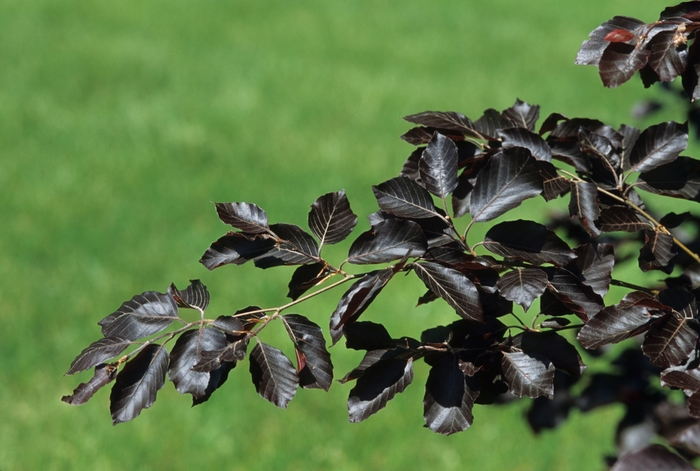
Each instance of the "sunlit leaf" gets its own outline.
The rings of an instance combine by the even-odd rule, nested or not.
[[[428,191],[437,196],[444,199],[456,189],[457,185],[457,148],[453,141],[439,133],[436,132],[423,152],[422,157],[419,162],[419,170],[422,181]]]
[[[551,149],[541,136],[527,129],[520,127],[502,129],[497,132],[502,141],[502,145],[505,149],[518,147],[527,148],[535,159],[542,161],[551,161],[552,157]]]
[[[536,123],[539,118],[540,109],[540,105],[532,105],[517,99],[515,103],[509,108],[502,112],[503,117],[504,117],[510,121],[517,127],[524,128],[530,131],[534,131]]]
[[[251,203],[236,202],[232,203],[216,203],[216,209],[219,217],[223,222],[250,234],[264,233],[269,231],[268,221],[266,212],[256,205]]]
[[[599,73],[605,87],[613,88],[617,87],[630,79],[636,72],[644,67],[647,63],[651,54],[649,49],[624,43],[615,42],[608,45],[600,58],[599,65]]]
[[[209,247],[203,255],[200,261],[207,269],[212,270],[221,266],[229,264],[240,265],[261,256],[270,251],[275,247],[275,239],[269,236],[256,235],[249,235],[242,233],[229,233],[216,241]]]
[[[501,359],[501,364],[504,379],[510,387],[510,391],[516,396],[521,397],[525,395],[533,398],[541,396],[545,396],[551,399],[553,398],[554,390],[553,385],[555,368],[553,364],[545,359],[540,359],[529,355],[521,351],[515,351],[513,352],[503,352]]]
[[[416,219],[436,217],[440,215],[435,207],[430,193],[424,188],[417,183],[405,177],[397,177],[381,184],[372,187],[379,206],[382,210],[398,217]]]
[[[615,263],[614,245],[603,243],[587,243],[575,248],[574,252],[577,256],[573,263],[580,273],[583,284],[592,288],[594,292],[603,297],[607,294],[612,278],[611,276]]]
[[[548,278],[545,272],[536,268],[527,268],[525,269],[515,269],[501,276],[497,284],[499,292],[503,297],[520,305],[527,311],[534,300],[538,298],[544,291],[548,284]]]
[[[569,210],[571,217],[579,218],[587,232],[596,237],[601,234],[594,222],[598,219],[600,213],[598,204],[597,195],[598,190],[596,184],[589,182],[571,182],[571,197],[569,205]]]
[[[462,317],[469,320],[483,321],[483,311],[478,291],[475,285],[469,278],[457,270],[432,262],[423,262],[412,265],[416,274],[431,291],[443,299]]]
[[[185,308],[196,309],[203,313],[207,309],[210,299],[210,295],[206,287],[202,284],[200,280],[190,280],[190,284],[186,289],[181,291],[173,284],[169,287],[168,292],[175,300],[179,307]]]
[[[613,466],[610,471],[657,471],[661,470],[668,471],[694,471],[696,468],[680,456],[661,445],[653,444],[639,450],[628,453],[620,457]]]
[[[225,348],[228,344],[225,334],[215,328],[202,328],[185,332],[179,336],[171,351],[168,375],[180,394],[190,394],[197,399],[205,394],[210,378],[210,372],[197,371],[192,368],[202,360],[202,352],[207,351],[213,351]],[[221,365],[216,364],[217,368]]]
[[[699,333],[689,325],[689,320],[679,315],[669,314],[653,322],[646,335],[641,349],[650,359],[653,364],[665,368],[680,365],[688,358],[696,347]]]
[[[326,348],[326,342],[320,327],[306,317],[296,314],[288,314],[282,316],[289,329],[297,351],[304,356],[305,364],[299,371],[300,385],[305,388],[320,388],[328,391],[331,385],[333,377],[333,367],[330,355]]]
[[[639,259],[639,267],[644,272],[658,269],[670,274],[672,267],[670,264],[676,253],[673,236],[664,232],[653,230],[645,230],[645,239],[644,244],[640,250]]]
[[[528,355],[541,358],[545,358],[553,364],[556,369],[565,372],[572,377],[579,377],[586,368],[576,348],[563,336],[556,332],[552,331],[537,332],[535,331],[526,331],[513,337],[512,344],[520,350]]]
[[[598,65],[604,52],[611,43],[605,39],[612,31],[621,30],[632,32],[633,36],[638,36],[634,33],[646,23],[633,18],[620,16],[617,16],[607,21],[590,33],[590,38],[583,43],[577,55],[575,63],[583,65]]]
[[[178,316],[178,307],[172,295],[149,291],[136,296],[121,305],[119,309],[97,323],[101,326],[104,337],[119,337],[131,340],[136,340],[143,337],[147,337],[161,331],[169,326]]]
[[[642,132],[631,151],[629,158],[631,166],[631,170],[637,172],[647,172],[662,165],[667,164],[675,160],[682,151],[686,149],[688,141],[688,127],[687,123],[683,124],[672,122],[668,122],[651,126]]]
[[[468,136],[475,137],[480,137],[474,130],[474,123],[468,118],[460,113],[452,112],[441,112],[428,111],[404,117],[403,119],[412,123],[435,128],[456,131]]]
[[[360,235],[351,245],[347,261],[356,264],[384,263],[403,258],[408,254],[413,257],[421,257],[427,249],[427,240],[420,226],[415,222],[409,220],[395,219],[390,219],[381,222],[368,231]]]
[[[115,357],[126,349],[126,348],[133,343],[129,340],[121,337],[108,337],[97,340],[84,349],[72,362],[70,368],[66,374],[71,375],[94,367],[110,359]]]
[[[99,389],[108,384],[116,378],[117,368],[114,364],[100,364],[95,367],[95,371],[93,377],[86,383],[82,383],[74,390],[72,395],[64,396],[61,399],[62,401],[72,405],[81,405],[87,402]]]
[[[346,195],[344,189],[334,193],[329,193],[318,198],[313,204],[310,212],[308,216],[308,223],[309,227],[314,234],[320,241],[320,245],[331,244],[337,243],[345,239],[352,231],[357,223],[357,218],[351,209]]]
[[[512,127],[512,123],[501,114],[501,113],[494,109],[486,109],[484,113],[474,124],[475,129],[480,133],[480,135],[489,140],[498,140],[498,131],[503,129]]]
[[[300,266],[296,269],[288,285],[289,291],[287,296],[294,300],[298,299],[302,295],[308,290],[312,288],[325,279],[330,272],[327,264],[320,262]]]
[[[294,396],[299,385],[299,377],[291,361],[278,349],[259,341],[250,353],[250,371],[253,383],[261,396],[280,408],[285,409]]]
[[[168,365],[168,353],[162,345],[154,344],[148,344],[137,356],[130,360],[118,374],[110,395],[110,408],[113,424],[129,421],[138,416],[144,408],[148,408],[155,402],[157,393],[161,389],[165,382]]]
[[[262,268],[267,268],[284,265],[294,265],[311,263],[315,263],[319,261],[319,246],[312,236],[296,225],[280,223],[271,225],[270,228],[278,239],[273,247],[263,254],[255,258],[254,262],[257,267]]]

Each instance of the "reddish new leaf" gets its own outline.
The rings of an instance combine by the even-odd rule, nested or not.
[[[632,172],[647,172],[662,165],[667,164],[675,160],[682,151],[686,149],[688,141],[688,123],[681,124],[673,122],[668,122],[651,126],[642,132],[632,148],[629,158]]]
[[[155,292],[145,292],[140,295],[135,296],[130,300],[122,304],[119,309],[97,323],[101,326],[104,337],[119,337],[130,340],[135,340],[152,335],[165,329],[178,317],[178,307],[172,295]]]
[[[419,164],[419,174],[422,181],[428,191],[437,196],[444,199],[456,189],[457,185],[458,157],[457,148],[453,141],[436,131],[432,138],[423,152]]]
[[[545,263],[550,263],[557,266],[564,266],[576,257],[574,253],[565,242],[554,233],[542,225],[532,221],[522,220],[504,222],[493,226],[486,234],[483,244],[486,249],[501,256],[525,261],[538,265]]]
[[[483,322],[483,310],[478,290],[472,281],[466,276],[457,270],[432,262],[422,262],[412,265],[416,274],[432,292],[445,300],[460,316],[468,320]]]
[[[357,380],[356,384],[349,393],[348,406],[349,422],[361,422],[385,407],[388,401],[392,399],[397,393],[403,392],[413,379],[413,363],[412,358],[402,358],[391,355],[387,358],[381,357],[375,362],[365,368]]]
[[[543,359],[531,356],[521,351],[515,351],[513,352],[503,352],[501,359],[501,365],[503,373],[503,378],[510,388],[511,393],[518,397],[526,395],[533,398],[541,396],[545,396],[552,400],[554,392],[554,377],[555,367],[550,361]]]
[[[458,357],[454,355],[447,355],[432,366],[427,379],[425,396],[423,400],[424,412],[424,419],[427,427],[434,432],[449,435],[467,429],[473,421],[472,408],[479,391],[471,386],[462,370]]]
[[[372,187],[379,206],[382,210],[398,217],[413,219],[431,218],[440,215],[433,203],[432,197],[428,191],[417,183],[405,177],[396,177],[381,184]]]
[[[259,341],[250,353],[250,371],[253,383],[261,396],[278,407],[285,409],[294,396],[299,385],[299,376],[291,361],[278,349]]]
[[[149,408],[155,401],[158,390],[164,385],[168,366],[168,353],[163,346],[156,344],[148,344],[136,357],[130,360],[118,374],[110,395],[110,408],[113,424],[129,421],[138,416],[144,408]]]
[[[635,34],[629,31],[622,29],[617,29],[610,32],[605,35],[604,40],[610,42],[627,42],[635,38]]]
[[[66,374],[71,375],[94,367],[116,356],[125,350],[132,342],[127,339],[119,337],[107,337],[94,342],[84,349],[72,362],[70,368]]]
[[[303,316],[295,314],[287,314],[282,317],[290,332],[290,336],[294,342],[298,355],[303,356],[304,366],[298,369],[301,386],[305,388],[320,388],[328,391],[331,385],[333,377],[333,367],[330,355],[326,348],[326,343],[321,328],[316,324]]]
[[[392,268],[388,268],[383,270],[371,272],[363,276],[360,280],[353,284],[340,300],[330,319],[330,333],[334,344],[339,340],[343,333],[343,329],[344,325],[350,322],[354,322],[363,313],[393,276],[394,272]]]
[[[548,278],[545,272],[536,268],[526,268],[524,269],[515,269],[501,276],[497,284],[499,292],[503,297],[520,305],[527,311],[534,300],[538,298],[544,291],[548,284]]]
[[[470,194],[469,209],[474,221],[479,222],[487,221],[495,218],[518,206],[525,200],[539,195],[542,191],[542,181],[534,159],[528,150],[521,148],[506,149],[491,157],[488,164],[478,174],[474,188]]]
[[[171,352],[168,374],[170,379],[181,394],[190,394],[195,398],[202,397],[206,392],[210,378],[209,371],[198,371],[192,368],[202,360],[203,352],[220,350],[228,345],[226,335],[219,330],[212,328],[202,328],[185,332],[179,336]],[[217,362],[216,369],[221,365]]]
[[[346,195],[344,189],[334,193],[329,193],[318,198],[311,207],[311,210],[308,216],[308,223],[309,227],[314,234],[320,241],[320,245],[333,244],[344,240],[352,231],[357,223],[357,218],[351,209]]]
[[[598,65],[605,50],[611,44],[606,38],[611,32],[618,30],[629,31],[634,36],[638,36],[634,32],[638,31],[641,27],[645,26],[644,22],[633,18],[621,16],[616,16],[607,21],[590,33],[590,38],[583,43],[576,57],[575,63],[582,65]]]
[[[356,264],[363,264],[384,263],[399,259],[409,254],[413,257],[420,257],[426,252],[428,242],[420,226],[415,221],[399,219],[388,219],[373,226],[372,229],[360,235],[353,243],[350,248],[347,261]]]
[[[96,367],[93,377],[86,383],[82,383],[74,390],[72,395],[61,397],[62,401],[72,405],[81,405],[87,402],[99,389],[108,384],[116,378],[117,368],[114,364],[101,364]]]
[[[265,233],[269,231],[269,227],[266,212],[256,205],[251,203],[236,202],[232,203],[216,203],[216,209],[219,217],[223,222],[250,234]]]

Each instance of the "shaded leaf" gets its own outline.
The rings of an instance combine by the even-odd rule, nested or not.
[[[413,362],[411,358],[400,358],[393,357],[380,359],[364,369],[356,384],[350,391],[348,403],[349,422],[361,422],[385,407],[388,401],[392,399],[397,393],[403,392],[413,379]]]
[[[433,203],[432,197],[428,191],[417,183],[405,177],[396,177],[381,184],[372,187],[379,206],[382,210],[398,217],[413,219],[430,218],[440,215]]]
[[[566,178],[558,174],[555,166],[549,162],[541,161],[537,161],[536,166],[542,179],[543,187],[542,195],[547,202],[565,194],[570,191],[570,183]]]
[[[432,366],[427,379],[425,396],[423,400],[424,412],[424,419],[427,427],[434,432],[449,435],[467,429],[473,421],[472,408],[475,400],[478,395],[478,390],[469,384],[464,373],[461,369],[459,359],[454,355],[447,355]]]
[[[525,200],[539,195],[542,191],[542,180],[533,159],[528,150],[521,148],[506,149],[491,157],[486,167],[479,172],[473,189],[470,194],[469,208],[474,221],[481,222],[493,219],[518,206]]]
[[[516,102],[509,108],[503,111],[502,115],[517,127],[525,128],[530,131],[534,131],[536,123],[539,118],[540,106],[538,105],[531,105],[516,98]]]
[[[287,296],[293,300],[297,299],[307,291],[312,288],[325,279],[330,272],[327,264],[320,262],[301,266],[296,269],[288,285],[289,291]]]
[[[390,219],[379,223],[370,230],[360,235],[351,245],[347,261],[356,264],[384,263],[399,259],[409,254],[414,257],[421,257],[427,249],[427,241],[421,228],[417,223],[410,220]]]
[[[419,170],[421,179],[427,190],[433,194],[443,199],[453,192],[457,186],[457,163],[458,159],[457,148],[453,141],[436,131],[427,146],[423,152],[422,157],[419,162]]]
[[[330,355],[326,348],[326,343],[321,328],[316,324],[303,316],[295,314],[287,314],[282,317],[289,329],[297,352],[304,356],[304,366],[299,369],[300,385],[305,388],[320,388],[328,391],[331,385],[333,377],[333,367]]]
[[[501,276],[497,284],[499,292],[503,297],[520,305],[527,311],[534,300],[538,298],[544,291],[548,284],[548,278],[545,272],[536,268],[526,268],[524,269],[515,269]]]
[[[639,188],[653,193],[700,202],[700,163],[697,159],[681,156],[672,162],[664,165],[659,166],[647,172],[641,173],[638,178]]]
[[[526,331],[513,337],[513,345],[524,353],[536,358],[545,358],[554,365],[556,369],[562,371],[575,378],[580,376],[586,368],[576,348],[563,336],[553,331],[540,332],[532,331]]]
[[[630,232],[635,232],[649,228],[650,226],[648,222],[641,220],[635,211],[625,206],[613,206],[602,209],[596,226],[603,232],[615,232],[619,231]]]
[[[616,343],[636,335],[646,330],[652,320],[652,316],[655,311],[666,307],[650,295],[638,291],[627,294],[616,306],[609,306],[603,309],[589,320],[580,330],[577,338],[583,347],[589,349],[594,349],[607,344]]]
[[[526,261],[538,265],[545,263],[550,263],[560,267],[567,264],[576,257],[574,253],[563,240],[543,225],[528,220],[518,220],[500,223],[492,227],[486,234],[483,244],[486,249],[493,253],[509,258]]]
[[[353,322],[363,313],[393,276],[394,272],[392,268],[372,272],[365,275],[358,281],[351,286],[341,298],[335,310],[331,316],[330,323],[330,332],[334,344],[339,340],[342,335],[344,325],[350,322]]]
[[[110,408],[113,424],[129,421],[138,416],[144,408],[148,408],[154,403],[158,391],[164,385],[168,366],[168,353],[163,346],[156,344],[149,344],[140,351],[137,356],[130,360],[118,374],[110,395]]]
[[[612,88],[617,87],[630,79],[636,72],[644,67],[647,63],[651,54],[650,50],[644,47],[637,47],[629,44],[616,42],[608,45],[600,59],[599,66],[599,73],[605,87]]]
[[[308,216],[308,223],[309,227],[313,233],[320,241],[320,245],[333,244],[344,240],[352,231],[357,223],[357,218],[351,209],[346,195],[344,189],[337,192],[325,194],[317,199],[311,207],[311,210]]]
[[[698,338],[698,333],[688,325],[688,319],[684,318],[679,315],[670,314],[662,317],[652,323],[642,345],[642,350],[650,359],[653,364],[665,368],[680,365],[691,355],[696,346]]]
[[[598,65],[604,52],[611,43],[605,39],[612,31],[621,30],[632,32],[636,32],[640,27],[645,26],[645,23],[634,18],[620,16],[617,16],[607,21],[593,31],[589,34],[590,39],[584,41],[576,57],[575,63],[581,65]]]
[[[569,210],[571,217],[579,218],[587,232],[592,236],[596,237],[600,235],[600,231],[596,228],[595,223],[600,214],[597,197],[597,185],[593,183],[580,181],[578,182],[571,182],[571,197],[569,205]]]
[[[86,383],[82,383],[74,390],[72,395],[61,397],[62,401],[72,405],[81,405],[87,402],[99,389],[108,384],[116,378],[117,368],[114,364],[101,364],[96,367],[93,377]]]
[[[517,147],[528,149],[534,158],[540,161],[551,161],[552,157],[551,149],[541,136],[527,129],[520,127],[499,130],[498,134],[502,141],[503,148],[506,149]]]
[[[71,375],[94,367],[116,356],[125,350],[132,342],[127,339],[119,337],[108,337],[97,340],[84,349],[72,362],[70,368],[66,374]]]
[[[597,244],[587,243],[575,248],[574,252],[577,256],[573,263],[580,273],[583,284],[592,288],[594,292],[603,297],[607,294],[611,281],[611,275],[615,264],[614,245],[601,243]]]
[[[392,348],[395,344],[384,325],[367,321],[362,322],[355,322],[350,324],[345,327],[346,345],[347,348],[358,350],[376,350]]]
[[[659,293],[659,301],[665,305],[671,308],[682,317],[689,319],[696,318],[698,317],[699,312],[697,300],[694,294],[682,287],[675,287],[664,290]]]
[[[672,235],[662,232],[654,230],[645,230],[645,240],[644,244],[640,250],[639,259],[639,267],[644,272],[657,269],[669,274],[672,269],[670,265],[672,259],[676,254],[674,243]]]
[[[252,234],[265,233],[269,231],[268,221],[266,212],[256,205],[251,203],[236,202],[232,203],[215,203],[216,209],[220,219],[225,223],[241,230],[244,232]]]
[[[629,158],[632,172],[646,172],[675,160],[682,151],[686,149],[688,141],[688,127],[687,123],[681,124],[672,122],[658,124],[650,127],[643,131],[636,141],[630,153]]]
[[[211,270],[227,264],[231,264],[240,265],[261,256],[270,251],[275,247],[275,241],[273,237],[253,236],[241,233],[230,233],[215,241],[205,252],[200,261],[207,269]]]
[[[498,140],[498,132],[499,130],[512,127],[512,123],[501,114],[501,113],[494,109],[487,109],[484,113],[474,124],[475,129],[480,133],[483,138],[494,141]]]
[[[203,352],[220,350],[228,345],[226,335],[219,330],[212,328],[202,328],[185,332],[179,336],[171,351],[168,373],[170,379],[181,394],[190,394],[196,398],[202,397],[206,392],[210,378],[210,373],[193,369],[202,359]],[[216,368],[221,365],[217,363]]]
[[[130,340],[135,340],[152,335],[165,329],[178,317],[178,307],[172,295],[149,291],[135,296],[130,300],[124,303],[113,313],[98,322],[101,327],[104,337],[119,337]]]
[[[223,385],[227,381],[229,373],[236,366],[237,362],[233,361],[231,362],[224,362],[216,369],[210,371],[208,384],[203,395],[199,397],[193,397],[193,406],[201,404],[207,401],[215,391]]]
[[[299,385],[299,377],[291,361],[278,349],[259,341],[250,353],[250,371],[253,383],[261,396],[278,407],[285,409],[294,396]]]
[[[654,36],[649,42],[648,46],[651,51],[651,55],[649,59],[649,65],[658,76],[659,81],[666,82],[672,81],[686,69],[687,63],[687,54],[685,50],[679,50],[674,43],[674,39],[676,35],[676,31],[664,31]]]
[[[280,223],[271,225],[270,228],[278,238],[275,245],[268,251],[254,259],[255,265],[260,268],[268,268],[283,265],[296,265],[301,264],[314,263],[319,261],[319,246],[312,236],[296,225]]]
[[[505,382],[509,385],[511,393],[518,397],[526,395],[533,398],[541,396],[545,396],[551,399],[553,398],[553,384],[555,367],[551,362],[531,356],[521,351],[503,352],[501,359],[501,365]]]
[[[478,290],[472,281],[466,276],[457,270],[432,262],[423,262],[412,265],[416,274],[432,292],[442,298],[462,317],[469,320],[483,322],[483,311]]]
[[[633,452],[627,453],[618,459],[611,469],[611,471],[657,471],[661,470],[668,471],[694,471],[695,467],[677,454],[672,452],[662,445],[654,444]]]
[[[584,321],[598,313],[604,307],[603,298],[590,287],[584,284],[581,279],[568,269],[560,268],[556,268],[550,278],[550,285],[548,289],[558,300]]]
[[[190,285],[183,291],[178,290],[174,284],[169,287],[168,292],[175,300],[178,306],[178,307],[185,308],[196,309],[203,313],[207,309],[210,299],[210,295],[206,287],[198,280],[190,280]]]

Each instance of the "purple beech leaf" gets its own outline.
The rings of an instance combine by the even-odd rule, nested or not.
[[[302,264],[315,263],[319,261],[319,246],[312,236],[296,225],[280,223],[271,225],[270,228],[278,239],[273,247],[268,251],[261,255],[257,256],[254,260],[256,267],[263,268],[267,268],[284,265],[297,265]]]
[[[604,345],[616,343],[639,334],[647,330],[652,320],[655,312],[666,307],[652,296],[638,291],[627,294],[617,305],[606,307],[590,319],[580,330],[577,339],[585,349],[594,349]]]
[[[234,360],[233,362],[224,362],[216,369],[210,371],[209,380],[205,393],[199,397],[193,397],[193,406],[201,404],[207,401],[215,391],[223,385],[227,381],[229,373],[237,364]]]
[[[547,141],[552,151],[552,155],[553,159],[561,161],[573,166],[580,174],[587,175],[591,173],[592,169],[591,156],[582,151],[578,139],[564,138],[558,139],[549,137]]]
[[[574,253],[562,239],[544,226],[532,221],[519,220],[503,222],[494,226],[486,233],[483,244],[485,248],[491,252],[504,257],[526,261],[538,265],[545,263],[550,263],[556,266],[564,266],[576,257]]]
[[[393,267],[385,269],[371,272],[365,275],[351,286],[341,298],[335,310],[331,316],[330,323],[330,333],[334,344],[339,340],[343,333],[343,329],[346,324],[353,322],[363,313],[394,275]]]
[[[289,330],[297,352],[303,356],[305,361],[303,368],[298,369],[300,380],[300,385],[305,388],[320,388],[328,391],[331,385],[333,377],[333,367],[330,355],[326,348],[326,343],[321,328],[316,324],[305,317],[297,314],[287,314],[282,317]]]
[[[654,365],[666,368],[680,365],[691,355],[697,344],[698,332],[688,325],[689,320],[676,314],[669,314],[653,322],[645,336],[641,349]]]
[[[522,306],[526,312],[534,300],[538,298],[545,290],[549,282],[546,273],[539,269],[535,268],[529,268],[521,269],[517,268],[501,276],[497,284],[499,292],[503,297]]]
[[[424,412],[424,419],[427,427],[434,432],[448,435],[465,430],[473,423],[472,408],[475,400],[479,393],[478,389],[471,385],[461,368],[459,359],[454,355],[447,355],[432,366],[427,379],[425,396],[423,400]]]
[[[179,336],[170,353],[170,362],[168,373],[170,379],[181,394],[190,394],[195,398],[202,397],[206,392],[210,378],[210,372],[197,371],[192,368],[201,361],[203,352],[224,349],[228,344],[225,334],[214,328],[201,328],[185,332]]]
[[[589,286],[583,284],[582,280],[571,271],[563,268],[556,268],[550,278],[550,285],[548,289],[555,297],[581,319],[585,321],[598,313],[604,306],[602,297],[598,294]]]
[[[521,147],[529,150],[533,157],[539,161],[544,161],[549,162],[552,158],[552,153],[551,149],[544,139],[539,135],[529,130],[521,127],[503,129],[498,131],[498,135],[502,141],[502,147],[505,149]]]
[[[700,9],[700,4],[694,1],[686,1],[674,6],[667,7],[660,13],[660,20],[669,19],[681,19],[679,18],[697,19],[697,13]]]
[[[576,57],[575,63],[579,65],[599,65],[602,55],[611,42],[605,39],[611,32],[620,29],[632,32],[638,31],[641,27],[645,26],[645,23],[634,18],[620,16],[616,16],[598,27],[589,34],[590,39],[584,41]]]
[[[148,408],[155,402],[157,393],[164,385],[168,368],[168,354],[164,346],[156,344],[149,344],[140,351],[137,356],[130,360],[118,374],[110,395],[110,408],[113,424],[130,421],[139,415],[143,409]]]
[[[582,276],[581,282],[585,285],[591,287],[595,293],[603,297],[607,294],[611,281],[611,275],[615,264],[614,245],[602,243],[597,244],[587,243],[575,248],[574,252],[577,256],[573,263]]]
[[[478,174],[474,188],[470,194],[469,208],[474,221],[479,222],[489,221],[520,205],[524,200],[537,196],[542,192],[542,180],[534,159],[528,150],[521,148],[514,148],[503,150],[492,157],[487,165]]]
[[[597,184],[588,182],[571,182],[571,197],[569,205],[570,216],[580,219],[585,229],[591,236],[596,237],[601,233],[595,225],[595,221],[599,218],[600,213],[597,196]]]
[[[259,341],[250,353],[250,371],[253,383],[261,396],[273,404],[283,409],[287,408],[288,404],[293,398],[299,385],[299,376],[291,361],[278,349]]]
[[[659,81],[666,82],[672,81],[686,69],[687,63],[687,52],[684,50],[679,50],[674,43],[674,39],[676,35],[676,31],[663,31],[654,36],[649,42],[648,46],[651,51],[651,55],[649,59],[649,65],[658,76]]]
[[[512,127],[512,123],[501,114],[501,113],[494,109],[487,109],[484,113],[474,124],[475,129],[485,138],[489,140],[496,141],[498,140],[498,132],[499,130]]]
[[[560,113],[551,113],[543,122],[538,132],[541,136],[547,133],[551,132],[558,126],[560,122],[569,120],[566,116]]]
[[[661,270],[669,274],[672,269],[671,261],[676,254],[675,247],[672,235],[663,232],[652,230],[645,230],[645,240],[644,244],[640,250],[639,259],[639,267],[644,272],[652,270]]]
[[[631,151],[629,157],[631,166],[630,170],[634,172],[647,172],[662,165],[667,164],[675,160],[687,146],[688,140],[688,123],[681,124],[673,122],[668,122],[651,126],[642,132]]]
[[[98,322],[101,327],[104,337],[120,337],[130,340],[135,340],[155,334],[167,328],[178,316],[178,307],[173,297],[169,294],[149,291],[135,296],[130,300],[124,303],[113,313]]]
[[[437,216],[441,216],[433,202],[432,197],[428,191],[417,183],[405,177],[397,177],[373,187],[373,191],[377,200],[379,207],[384,211],[397,217],[413,219],[431,218]]]
[[[688,369],[688,365],[669,368],[661,372],[660,377],[662,387],[672,387],[682,389],[686,396],[691,396],[700,391],[700,369],[696,368]]]
[[[423,152],[419,164],[419,171],[420,177],[427,190],[431,193],[439,197],[444,199],[456,189],[457,185],[457,176],[458,170],[457,166],[458,156],[457,147],[453,141],[436,131],[432,138]]]
[[[674,287],[661,291],[659,294],[659,301],[670,308],[681,316],[688,319],[697,318],[699,313],[698,303],[695,295],[682,287]]]
[[[517,127],[525,128],[530,131],[534,131],[538,118],[539,120],[540,106],[538,105],[531,105],[516,98],[516,102],[509,108],[503,111],[502,115]]]
[[[651,227],[649,223],[641,219],[634,210],[625,206],[611,206],[601,210],[599,218],[597,222],[597,227],[603,232],[616,232],[620,231],[629,232],[637,232]]]
[[[543,357],[550,361],[556,369],[562,371],[575,378],[580,376],[586,368],[576,348],[565,338],[556,332],[550,331],[543,332],[529,331],[526,331],[513,337],[513,345],[526,354],[536,357]]]
[[[267,235],[249,235],[242,233],[229,233],[216,241],[209,247],[203,255],[200,261],[207,269],[211,270],[227,264],[241,265],[260,256],[271,251],[275,246],[275,239]]]
[[[216,328],[227,334],[235,336],[240,335],[242,331],[251,330],[245,327],[241,319],[237,317],[231,316],[219,316],[213,321],[211,325]]]
[[[452,194],[452,199],[451,197],[452,204],[453,218],[459,218],[469,213],[469,196],[473,188],[473,186],[470,180],[470,176],[467,172],[463,172],[458,178],[458,184],[455,190]]]
[[[466,136],[477,138],[482,138],[475,130],[474,124],[470,119],[460,113],[452,112],[443,112],[427,111],[420,113],[403,117],[403,119],[412,123],[434,128],[460,132]]]
[[[553,382],[554,378],[555,366],[549,361],[533,357],[521,351],[514,352],[503,352],[501,359],[501,365],[505,382],[509,385],[511,393],[518,397],[527,396],[534,398],[541,396],[545,396],[552,400],[554,392]]]
[[[70,368],[66,374],[71,375],[94,367],[118,355],[133,343],[127,339],[119,337],[108,337],[97,340],[84,349],[72,362]]]
[[[289,291],[287,296],[293,300],[297,299],[307,291],[312,288],[325,279],[330,272],[327,264],[319,262],[301,266],[296,269],[288,285]]]
[[[638,71],[644,67],[647,63],[651,54],[650,50],[644,47],[636,46],[625,43],[609,43],[600,59],[599,66],[599,73],[605,87],[614,88],[626,82]]]
[[[680,456],[661,445],[654,444],[632,452],[625,454],[618,459],[609,471],[694,471],[696,468]]]
[[[570,183],[566,178],[558,174],[556,168],[552,163],[543,161],[537,161],[536,166],[542,179],[543,187],[542,195],[547,202],[565,194],[570,191]]]
[[[389,349],[394,347],[396,343],[392,339],[385,327],[381,324],[367,321],[355,322],[350,324],[345,327],[346,347],[355,350],[369,350]]]
[[[664,165],[659,166],[649,171],[641,173],[638,178],[639,188],[652,193],[684,199],[692,201],[700,202],[700,163],[697,159],[681,156],[672,162]]]
[[[422,127],[414,127],[399,137],[403,140],[410,144],[415,146],[419,146],[424,145],[428,143],[432,137],[432,133],[430,132],[430,128]],[[414,154],[413,152],[409,158],[413,163],[417,164],[418,160],[417,158],[413,158]],[[422,151],[422,148],[418,154],[418,159]],[[415,169],[417,173],[417,166]],[[403,171],[401,175],[404,175]]]
[[[389,219],[379,223],[370,230],[360,235],[350,247],[347,261],[356,264],[365,264],[384,263],[403,258],[408,254],[413,257],[421,257],[427,249],[427,240],[420,226],[415,221],[398,219]]]
[[[93,377],[86,383],[82,383],[74,390],[72,395],[61,397],[62,401],[72,405],[81,405],[87,402],[99,389],[108,384],[115,379],[117,371],[116,365],[110,364],[100,364],[95,367],[95,371]]]
[[[622,162],[623,170],[627,171],[630,168],[629,155],[636,141],[641,134],[640,130],[634,127],[623,124],[620,126],[619,133],[623,136],[622,145]]]
[[[416,274],[431,291],[443,299],[464,319],[483,322],[483,310],[478,290],[472,281],[465,275],[457,270],[432,262],[422,262],[411,265]]]
[[[328,244],[335,244],[345,239],[352,231],[357,223],[357,217],[352,211],[344,189],[337,192],[325,194],[317,199],[311,207],[311,210],[308,216],[308,223],[309,227],[313,233],[319,240],[321,246]]]
[[[392,399],[397,393],[403,392],[413,379],[413,358],[397,358],[382,358],[365,368],[354,386],[349,393],[348,406],[349,421],[353,423],[363,421],[385,407],[388,401]]]
[[[206,287],[198,280],[190,280],[190,285],[183,291],[178,290],[174,284],[169,287],[168,292],[175,300],[178,306],[178,307],[185,308],[196,309],[203,313],[207,309],[210,299],[210,295]]]
[[[371,366],[383,359],[387,360],[394,359],[400,355],[394,344],[392,347],[384,349],[379,349],[367,351],[364,356],[359,365],[349,372],[342,378],[337,381],[341,384],[346,384],[347,382],[356,380],[363,375],[366,370]]]
[[[251,203],[235,202],[233,203],[216,203],[215,205],[219,217],[223,222],[250,234],[266,233],[270,231],[266,212],[256,205]]]
[[[687,51],[688,61],[689,64],[696,64],[686,68],[681,75],[683,88],[686,94],[692,102],[700,98],[700,67],[697,65],[700,58],[700,43],[693,41]]]

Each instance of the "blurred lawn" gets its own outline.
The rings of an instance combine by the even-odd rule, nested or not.
[[[216,219],[212,201],[251,201],[266,209],[272,220],[304,225],[309,205],[321,194],[345,188],[364,232],[375,205],[370,186],[395,176],[412,148],[397,138],[410,127],[400,117],[429,109],[460,111],[476,119],[485,108],[505,109],[517,98],[542,105],[542,112],[599,118],[614,125],[627,122],[632,104],[649,94],[636,79],[617,90],[603,89],[594,68],[573,66],[574,55],[590,30],[617,13],[653,21],[661,7],[628,0],[485,2],[417,0],[389,1],[171,1],[5,0],[0,3],[0,207],[4,227],[0,232],[0,304],[4,313],[0,345],[0,470],[300,469],[371,470],[379,469],[580,470],[602,469],[601,454],[613,451],[611,422],[621,415],[615,408],[586,416],[575,415],[560,431],[535,438],[520,418],[524,404],[500,408],[476,407],[474,428],[452,437],[438,436],[421,427],[425,364],[417,365],[416,383],[365,424],[347,424],[345,402],[350,386],[334,385],[329,394],[303,390],[284,412],[257,397],[244,362],[207,404],[194,408],[167,383],[154,406],[133,422],[112,427],[108,410],[108,388],[79,409],[58,400],[90,376],[62,377],[74,356],[100,335],[96,323],[134,294],[200,278],[212,291],[211,317],[253,304],[272,306],[282,304],[291,269],[261,272],[251,267],[227,267],[209,274],[197,261],[207,246],[227,229]],[[382,294],[367,317],[388,322],[394,335],[418,335],[422,328],[454,319],[440,303],[414,309],[415,299],[401,296],[408,279]],[[299,309],[325,327],[340,292]],[[340,376],[360,357],[338,345],[332,352]]]

